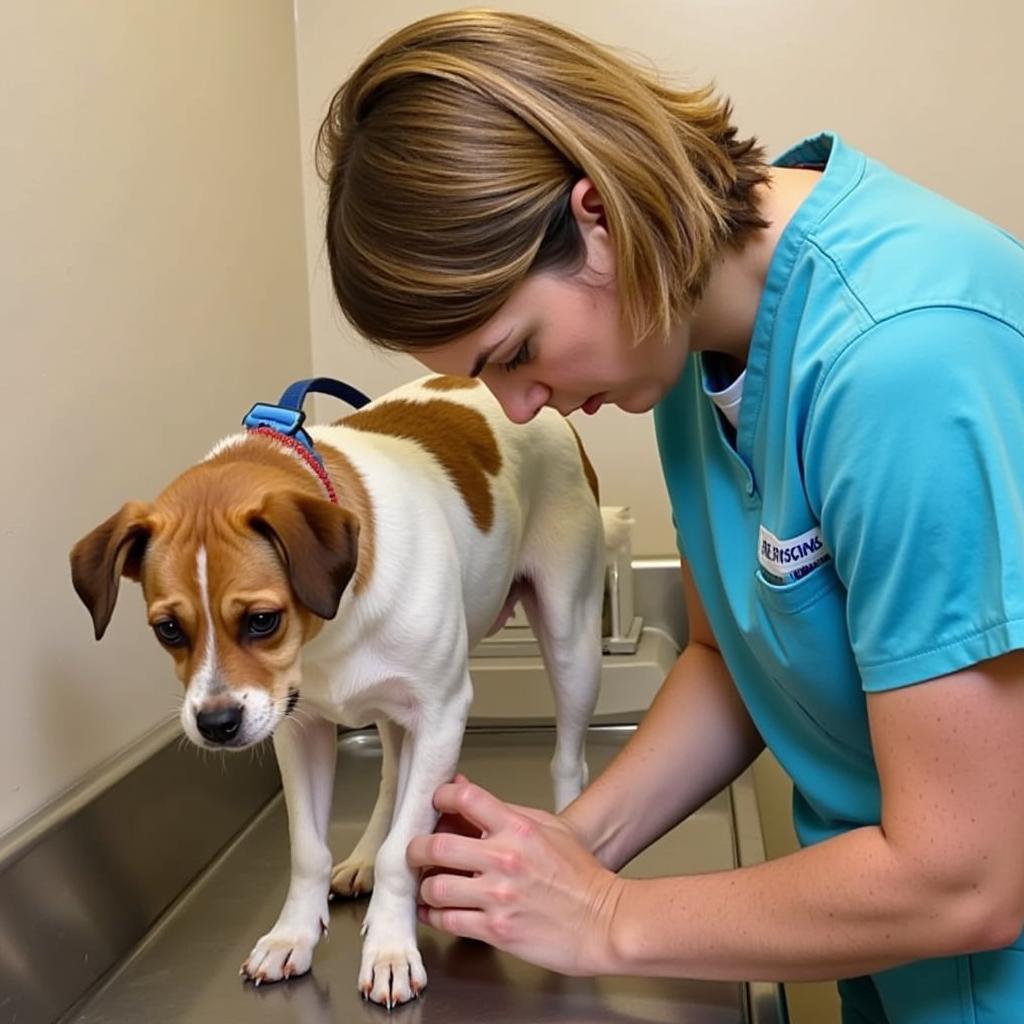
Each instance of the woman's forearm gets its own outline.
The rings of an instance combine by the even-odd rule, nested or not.
[[[763,749],[763,743],[740,699],[718,650],[692,642],[677,660],[633,737],[608,767],[562,815],[603,864],[615,871],[736,778]]]
[[[968,875],[961,879],[929,875],[921,870],[919,858],[899,854],[878,827],[863,827],[774,861],[717,874],[649,879],[617,879],[616,908],[607,931],[612,946],[605,969],[614,973],[735,980],[809,981],[872,973],[912,960],[997,948],[1015,939],[1021,923],[1013,914],[998,912]]]

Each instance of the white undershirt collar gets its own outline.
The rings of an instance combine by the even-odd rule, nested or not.
[[[746,368],[731,383],[721,390],[713,390],[709,387],[706,376],[703,382],[704,391],[734,429],[738,427],[739,413],[743,392]]]

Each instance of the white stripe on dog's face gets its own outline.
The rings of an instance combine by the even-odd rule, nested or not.
[[[199,545],[196,558],[196,581],[201,610],[199,634],[205,638],[202,657],[197,669],[187,684],[187,695],[182,707],[181,718],[183,730],[192,742],[204,747],[217,746],[206,741],[199,731],[196,718],[198,714],[213,707],[228,705],[240,706],[243,711],[242,725],[238,735],[238,746],[245,746],[263,739],[275,727],[281,716],[281,711],[266,690],[251,686],[228,687],[223,680],[217,657],[216,628],[211,605],[207,552],[205,546]]]
[[[214,622],[210,604],[207,554],[205,546],[199,545],[196,561],[196,577],[202,612],[202,632],[206,639],[202,661],[189,685],[193,702],[200,703],[216,688],[223,689],[217,683],[216,647]]]
[[[207,745],[196,728],[196,716],[206,705],[211,698],[225,695],[225,688],[218,680],[215,631],[210,601],[207,551],[204,545],[200,545],[197,552],[195,576],[201,611],[198,633],[206,638],[202,658],[192,678],[186,681],[187,691],[181,714],[182,726],[187,736],[201,747]]]

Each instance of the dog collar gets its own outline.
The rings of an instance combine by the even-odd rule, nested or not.
[[[241,421],[249,432],[271,438],[291,450],[305,462],[322,483],[330,500],[337,505],[337,496],[322,459],[308,433],[302,428],[306,417],[301,405],[310,392],[326,394],[344,401],[358,409],[369,403],[369,398],[351,385],[329,378],[309,378],[294,383],[287,388],[277,404],[256,403]]]

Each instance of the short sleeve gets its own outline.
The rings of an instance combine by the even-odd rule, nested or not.
[[[1024,646],[1024,335],[998,318],[972,310],[944,306],[902,313],[873,327],[849,344],[823,373],[809,411],[804,438],[804,480],[839,577],[847,591],[847,626],[865,690],[879,691],[923,681]]]

